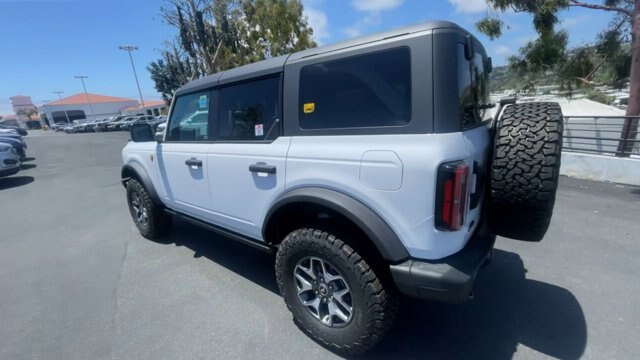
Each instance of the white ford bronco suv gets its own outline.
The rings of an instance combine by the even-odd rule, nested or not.
[[[469,33],[453,23],[435,21],[277,57],[193,80],[175,93],[163,139],[156,139],[149,124],[131,125],[131,140],[123,150],[122,178],[132,218],[144,238],[157,239],[169,232],[173,218],[179,218],[276,255],[275,270],[280,292],[297,325],[312,338],[335,352],[353,354],[368,350],[379,341],[395,319],[400,293],[419,298],[458,302],[468,299],[478,270],[490,261],[496,235],[527,241],[540,241],[551,220],[559,172],[562,135],[562,114],[557,103],[490,103],[487,80],[492,67],[483,46]]]

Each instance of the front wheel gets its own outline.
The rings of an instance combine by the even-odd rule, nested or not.
[[[297,326],[313,339],[334,351],[344,354],[358,354],[368,350],[378,343],[391,326],[397,312],[397,300],[391,288],[385,288],[372,267],[348,243],[325,231],[315,229],[303,228],[291,232],[280,245],[276,259],[276,273],[280,291],[288,308],[292,313]]]
[[[152,201],[150,195],[140,182],[135,179],[132,179],[127,182],[126,190],[127,194],[127,200],[132,218],[141,235],[148,239],[155,240],[165,236],[170,230],[172,223],[171,217],[163,211],[163,209]]]

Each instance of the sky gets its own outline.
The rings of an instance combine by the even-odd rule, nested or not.
[[[126,52],[118,49],[119,45],[136,45],[140,49],[132,53],[144,99],[160,99],[146,68],[149,63],[157,59],[165,41],[175,35],[175,30],[161,21],[160,10],[163,0],[0,0],[0,20],[2,31],[0,39],[0,115],[12,113],[9,97],[16,95],[28,95],[37,106],[59,98],[53,91],[64,91],[63,97],[83,92],[81,81],[75,75],[89,76],[85,81],[88,92],[135,99],[139,98],[129,58]],[[530,17],[525,14],[508,13],[503,16],[510,28],[500,39],[493,41],[479,34],[472,25],[488,13],[485,0],[302,0],[305,7],[305,14],[314,30],[314,38],[321,45],[434,19],[453,21],[477,35],[485,46],[497,65],[501,65],[523,45],[535,37]],[[561,27],[569,31],[571,45],[593,41],[597,33],[611,21],[611,16],[601,11],[575,8],[561,14]]]

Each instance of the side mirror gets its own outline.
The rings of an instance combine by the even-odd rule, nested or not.
[[[493,67],[492,58],[490,57],[489,56],[486,60],[485,68],[487,73],[491,73],[493,71]]]
[[[131,139],[134,142],[145,142],[156,141],[154,133],[151,125],[143,123],[136,124],[132,124],[129,128]]]

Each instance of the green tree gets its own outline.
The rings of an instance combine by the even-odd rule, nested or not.
[[[640,0],[596,0],[487,0],[488,5],[495,11],[477,23],[476,28],[493,39],[500,37],[506,24],[500,19],[499,14],[509,10],[531,14],[533,25],[538,34],[538,38],[530,42],[520,49],[519,55],[509,59],[511,68],[519,73],[534,76],[544,72],[555,71],[563,87],[570,90],[577,87],[599,85],[599,79],[621,88],[627,78],[630,83],[630,96],[626,116],[640,116]],[[585,8],[614,14],[614,19],[609,26],[602,30],[594,44],[567,49],[568,34],[555,28],[559,21],[558,12],[576,7]],[[624,123],[622,137],[618,149],[618,155],[629,154],[634,144],[623,139],[636,139],[638,128],[638,119],[627,118]]]
[[[243,0],[242,6],[245,17],[243,33],[247,34],[246,40],[250,51],[247,55],[247,60],[251,62],[261,60],[269,56],[279,56],[317,46],[312,37],[313,31],[309,26],[303,14],[303,7],[300,1],[280,0]]]
[[[280,55],[316,46],[312,39],[312,30],[307,23],[300,0],[166,0],[161,9],[162,17],[166,23],[176,28],[177,34],[175,39],[167,43],[161,53],[161,58],[153,62],[147,67],[158,91],[162,93],[164,99],[169,102],[175,90],[190,80],[235,67],[264,59],[269,56]]]

